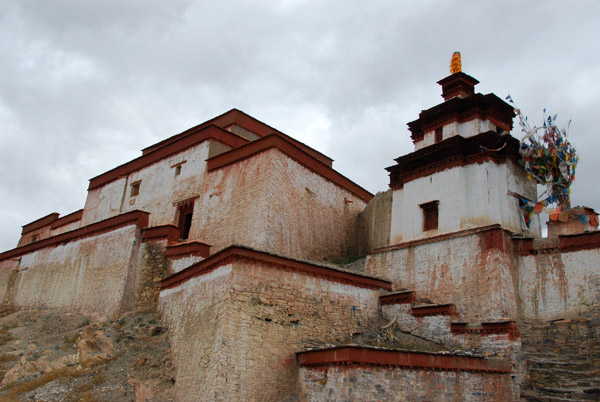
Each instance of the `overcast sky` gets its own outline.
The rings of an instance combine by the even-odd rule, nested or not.
[[[15,247],[23,225],[54,211],[64,215],[84,207],[88,179],[140,155],[141,149],[236,107],[333,158],[336,169],[373,193],[387,189],[388,177],[384,168],[393,164],[393,159],[413,150],[406,123],[417,118],[419,112],[443,101],[437,81],[449,74],[448,66],[453,51],[462,51],[463,71],[481,81],[475,90],[504,97],[509,93],[531,120],[541,124],[543,107],[558,115],[559,127],[572,120],[569,136],[581,156],[571,202],[600,209],[600,188],[596,175],[600,170],[600,133],[594,118],[600,114],[600,1],[439,1],[293,0],[271,1],[111,0],[95,1],[67,0],[3,0],[0,9],[0,251]],[[512,135],[522,137],[517,128]]]

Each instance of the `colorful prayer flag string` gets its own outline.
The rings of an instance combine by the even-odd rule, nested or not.
[[[520,143],[520,162],[525,168],[530,179],[534,180],[539,184],[546,185],[549,198],[551,203],[557,203],[564,209],[570,208],[570,187],[575,177],[575,172],[578,159],[575,148],[567,139],[568,126],[561,131],[556,125],[557,115],[546,115],[546,109],[544,109],[544,121],[542,127],[530,127],[527,117],[523,115],[519,109],[515,108],[522,130],[525,134]],[[509,102],[515,104],[510,94],[506,98]]]

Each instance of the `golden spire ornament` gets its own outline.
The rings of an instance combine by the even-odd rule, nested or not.
[[[462,71],[461,54],[461,53],[457,51],[453,53],[450,64],[450,73],[453,74],[457,73]]]

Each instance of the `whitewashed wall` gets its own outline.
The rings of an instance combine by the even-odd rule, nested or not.
[[[458,135],[466,138],[471,137],[484,132],[491,131],[496,131],[496,126],[488,120],[483,120],[476,118],[466,122],[458,123],[460,122],[453,122],[448,124],[443,127],[442,136],[442,140]],[[425,133],[423,139],[415,144],[415,151],[434,144],[435,142],[435,130],[432,130]]]
[[[521,212],[517,198],[508,194],[509,190],[535,199],[535,185],[526,178],[520,167],[511,162],[498,165],[493,162],[484,163],[452,168],[410,181],[401,189],[394,191],[392,205],[391,244],[453,232],[464,229],[498,224],[515,233],[521,233]],[[435,200],[439,200],[439,218],[437,230],[423,231],[423,213],[420,205]],[[535,230],[539,233],[539,227]]]
[[[175,222],[176,216],[176,208],[173,203],[200,195],[206,171],[206,160],[209,154],[210,141],[206,141],[130,174],[126,177],[120,178],[101,187],[89,191],[82,220],[84,226],[126,212],[137,209],[150,212],[150,226],[156,226]],[[131,197],[131,184],[141,180],[139,194]],[[176,176],[174,166],[185,161],[182,165],[180,174]]]

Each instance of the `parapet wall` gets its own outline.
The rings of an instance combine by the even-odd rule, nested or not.
[[[549,320],[574,317],[592,311],[600,306],[600,231],[538,239],[515,237],[497,225],[404,243],[376,250],[368,256],[365,269],[368,273],[391,279],[396,290],[410,289],[435,303],[452,303],[456,305],[462,319],[475,322],[498,320]]]
[[[135,301],[137,259],[141,237],[140,228],[147,224],[148,214],[140,211],[134,211],[123,215],[12,250],[0,254],[0,275],[3,285],[0,295],[5,308],[65,308],[71,310],[91,313],[96,312],[107,315],[112,315],[133,309]]]
[[[519,270],[518,283],[520,296],[519,301],[520,318],[524,320],[541,320],[568,319],[597,310],[600,306],[600,231],[571,235],[564,235],[543,239],[515,239],[515,245]]]
[[[363,402],[379,400],[402,401],[500,401],[507,402],[519,400],[518,390],[514,389],[509,375],[501,374],[460,371],[421,370],[416,368],[368,366],[335,366],[322,367],[304,367],[300,369],[300,383],[302,387],[302,400],[313,402],[345,401],[349,400]]]

